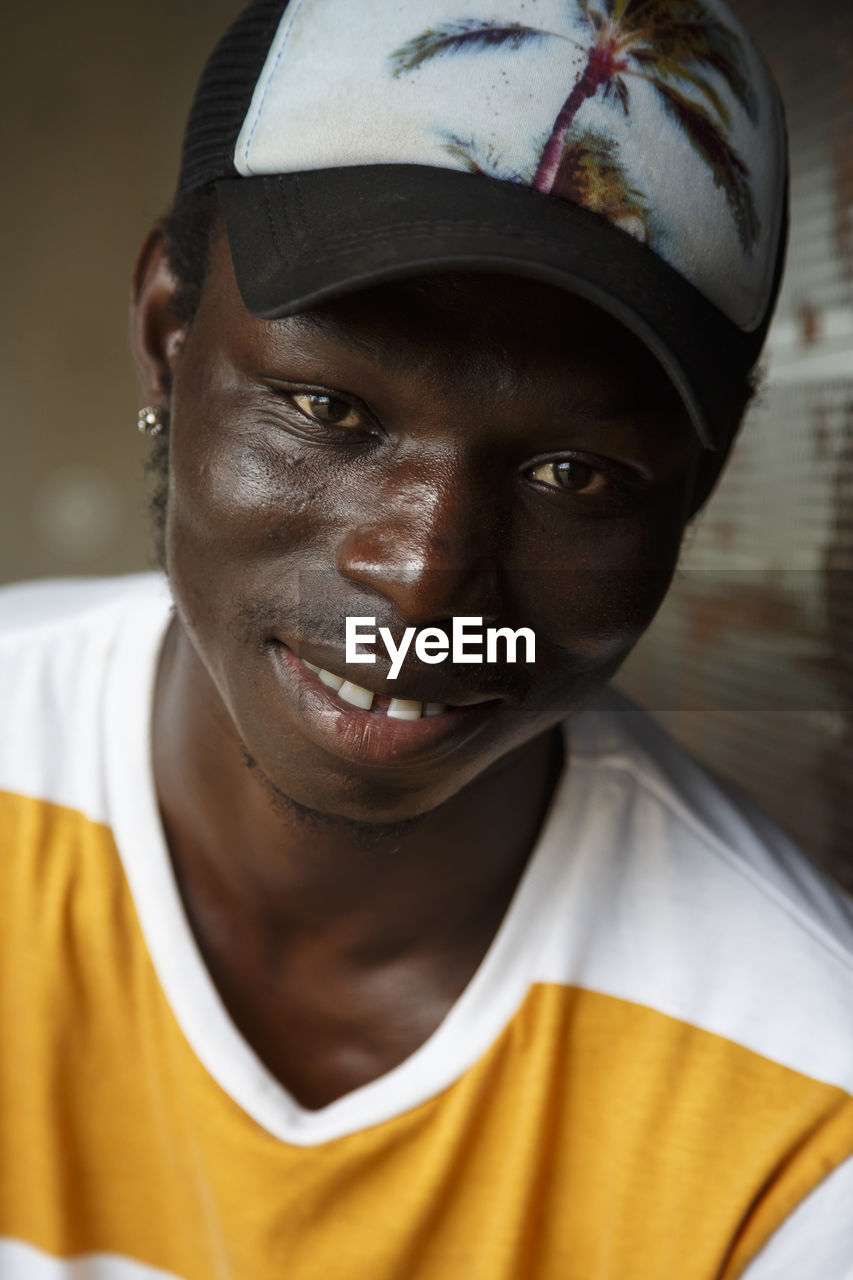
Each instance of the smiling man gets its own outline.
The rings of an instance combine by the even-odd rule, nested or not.
[[[234,1280],[848,1280],[853,1273],[853,914],[847,900],[763,817],[692,763],[638,710],[604,689],[662,603],[688,522],[709,495],[739,426],[778,287],[785,240],[786,150],[779,97],[749,37],[717,0],[478,0],[474,4],[255,0],[214,52],[195,98],[174,207],[143,244],[134,274],[132,336],[145,403],[138,424],[152,435],[164,576],[10,588],[0,598],[0,903],[0,1271],[3,1277]]]

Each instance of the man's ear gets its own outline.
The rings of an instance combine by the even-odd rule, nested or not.
[[[180,318],[173,305],[180,285],[168,262],[162,225],[156,223],[142,243],[133,271],[130,310],[130,342],[144,403],[160,408],[168,408],[171,390],[174,367],[187,336],[188,322]]]
[[[720,450],[706,450],[700,457],[695,477],[688,521],[693,520],[699,513],[715,488],[728,462],[736,434],[736,431]]]
[[[718,483],[726,467],[750,406],[756,397],[759,387],[759,377],[754,370],[744,380],[740,398],[732,404],[731,429],[722,448],[716,451],[706,450],[700,458],[696,473],[688,520],[693,520],[703,507]]]
[[[691,498],[688,519],[692,521],[697,516],[712,492],[724,467],[728,451],[722,454],[718,452],[706,451],[699,460]]]

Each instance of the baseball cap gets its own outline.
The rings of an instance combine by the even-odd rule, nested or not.
[[[222,38],[203,72],[186,129],[178,192],[215,184],[243,302],[259,318],[281,318],[354,290],[434,270],[505,271],[556,284],[595,303],[631,330],[655,354],[679,392],[704,445],[724,449],[732,430],[731,400],[760,354],[779,289],[787,231],[787,148],[782,100],[763,58],[743,26],[720,0],[407,0],[254,0]]]

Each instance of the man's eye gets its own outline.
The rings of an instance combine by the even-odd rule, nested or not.
[[[299,410],[312,420],[327,425],[333,425],[345,428],[357,428],[365,425],[364,416],[348,402],[327,393],[290,392],[290,398]]]
[[[588,464],[574,458],[539,463],[528,473],[531,478],[541,483],[560,490],[572,492],[596,493],[607,488],[608,480],[604,474]]]

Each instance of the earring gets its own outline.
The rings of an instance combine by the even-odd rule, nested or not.
[[[138,429],[142,433],[153,437],[161,434],[164,429],[163,412],[159,407],[147,406],[139,410],[137,422]]]

